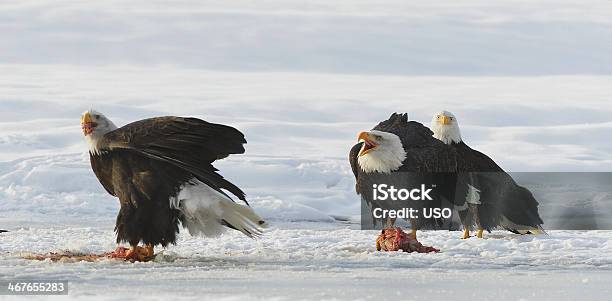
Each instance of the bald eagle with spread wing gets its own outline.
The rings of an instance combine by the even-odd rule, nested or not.
[[[81,119],[82,130],[89,147],[90,163],[95,174],[106,191],[119,199],[120,205],[115,228],[118,243],[129,243],[130,249],[118,256],[131,260],[144,261],[154,256],[154,246],[159,245],[165,247],[176,242],[176,236],[181,225],[193,235],[215,236],[223,232],[225,228],[231,228],[253,238],[261,235],[266,224],[248,205],[243,191],[220,175],[212,163],[233,154],[243,154],[246,141],[243,134],[233,127],[211,123],[195,118],[187,118],[170,116],[145,119],[117,128],[114,123],[102,114],[93,110],[83,112]],[[238,204],[230,197],[230,193],[246,204]]]

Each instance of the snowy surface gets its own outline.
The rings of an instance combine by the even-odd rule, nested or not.
[[[420,237],[424,243],[443,249],[441,254],[384,254],[374,252],[375,232],[359,231],[356,222],[360,208],[346,156],[359,131],[368,129],[395,111],[407,111],[412,119],[428,123],[433,113],[445,108],[458,116],[465,142],[493,157],[506,171],[612,171],[612,106],[609,99],[612,94],[612,5],[606,1],[522,1],[505,3],[485,1],[442,1],[409,5],[404,1],[173,1],[171,7],[160,0],[94,2],[9,0],[0,2],[0,228],[12,231],[0,235],[0,279],[70,279],[71,298],[162,299],[175,294],[188,298],[247,299],[446,299],[458,296],[518,300],[577,299],[609,296],[612,277],[612,231],[551,231],[547,237],[521,237],[498,231],[484,240],[459,240],[456,232],[424,232]],[[91,172],[79,123],[80,113],[95,107],[120,125],[142,118],[163,115],[193,116],[238,127],[247,135],[247,154],[231,157],[216,164],[223,175],[245,190],[255,209],[274,224],[270,232],[257,242],[230,232],[219,239],[202,239],[181,235],[180,243],[167,249],[156,263],[132,264],[114,262],[76,263],[30,262],[18,258],[22,253],[60,251],[104,252],[115,248],[112,229],[119,203],[106,194]]]
[[[293,224],[287,227],[271,229],[263,239],[255,242],[236,233],[225,235],[220,239],[199,239],[183,235],[176,246],[162,252],[154,262],[134,264],[107,260],[93,263],[61,263],[26,261],[19,258],[24,251],[39,252],[68,250],[99,253],[114,248],[111,228],[32,228],[6,233],[1,248],[4,278],[13,278],[12,273],[27,279],[70,279],[70,298],[83,298],[102,294],[109,298],[136,299],[154,292],[153,299],[180,296],[188,298],[255,299],[326,299],[375,300],[379,298],[408,300],[455,298],[457,293],[478,299],[487,298],[548,300],[604,297],[612,291],[608,284],[612,279],[612,233],[603,231],[554,231],[545,237],[517,236],[499,232],[487,235],[487,239],[460,240],[458,232],[421,232],[420,238],[424,244],[432,244],[442,249],[442,253],[432,254],[381,253],[374,250],[374,238],[378,232],[351,230],[350,226]]]

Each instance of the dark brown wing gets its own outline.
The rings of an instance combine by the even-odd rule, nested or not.
[[[357,177],[359,172],[360,166],[359,168],[358,161],[358,156],[359,152],[362,147],[363,143],[361,142],[356,144],[351,148],[351,149],[349,153],[349,160],[354,176]]]
[[[95,156],[90,153],[90,161],[92,169],[102,185],[109,194],[116,196],[115,189],[113,184],[112,175],[112,158],[107,154],[95,155]]]
[[[511,231],[536,229],[540,228],[543,223],[538,211],[539,204],[533,195],[528,189],[521,186],[516,183],[513,178],[488,156],[471,148],[466,144],[462,142],[455,145],[459,155],[463,157],[461,171],[466,171],[472,173],[475,181],[470,184],[480,190],[480,200],[482,204],[479,208],[480,221],[487,229],[494,228],[502,223],[502,216],[518,226],[518,228],[503,227]]]
[[[459,155],[463,158],[462,162],[461,171],[478,172],[503,172],[504,170],[495,162],[491,158],[484,154],[478,151],[471,148],[463,142],[461,142],[457,144],[456,143],[455,147]]]
[[[408,121],[408,115],[405,113],[402,114],[398,113],[394,113],[386,120],[381,122],[372,129],[392,133],[396,135],[400,138],[405,149],[412,148],[410,147],[418,148],[429,147],[427,146],[439,147],[443,143],[433,137],[433,133],[431,130],[420,123],[415,121]]]
[[[127,150],[136,152],[149,158],[166,162],[190,172],[201,181],[220,192],[225,194],[221,189],[227,190],[242,200],[246,201],[244,192],[218,174],[211,163],[216,160],[224,158],[231,154],[240,154],[245,152],[244,145],[246,141],[243,134],[235,128],[223,125],[211,123],[195,118],[188,118],[169,116],[141,120],[127,125],[106,134],[98,145],[101,150]]]
[[[449,148],[441,141],[433,137],[433,132],[422,124],[415,121],[409,121],[406,113],[394,113],[386,120],[381,122],[372,129],[392,133],[399,137],[406,152],[406,159],[399,171],[412,172],[457,172],[457,154],[454,148]]]
[[[358,143],[352,147],[349,153],[349,160],[351,167],[352,170],[356,180],[356,190],[359,195],[359,188],[358,190],[359,182],[359,172],[360,168],[358,162],[358,156],[359,152],[362,147],[363,143],[361,142],[359,143]]]
[[[141,120],[127,125],[105,135],[103,144],[103,148],[114,149],[138,149],[150,151],[161,151],[180,161],[189,162],[196,159],[202,162],[211,163],[216,160],[224,158],[231,154],[244,154],[246,141],[243,134],[235,128],[224,125],[211,123],[195,118],[188,118],[168,116]]]

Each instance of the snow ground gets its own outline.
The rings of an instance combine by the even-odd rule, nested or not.
[[[70,279],[70,298],[78,299],[106,295],[111,287],[113,294],[107,298],[139,299],[154,292],[153,299],[162,299],[176,295],[190,299],[276,299],[280,300],[323,299],[371,300],[380,298],[387,299],[417,300],[421,298],[446,299],[460,294],[480,299],[485,298],[540,300],[591,298],[602,297],[612,292],[607,284],[612,278],[612,246],[609,231],[553,231],[546,237],[518,236],[495,232],[483,240],[477,239],[461,240],[458,232],[426,231],[419,234],[423,243],[435,245],[445,251],[438,254],[379,253],[374,250],[375,231],[355,231],[354,226],[342,225],[301,224],[297,227],[293,224],[273,228],[257,243],[234,232],[219,239],[197,239],[184,234],[177,245],[163,252],[155,262],[133,264],[106,260],[94,263],[59,263],[26,261],[18,257],[24,250],[39,252],[68,250],[99,253],[114,248],[111,228],[95,228],[23,229],[7,233],[0,251],[6,279],[12,272],[25,279]]]
[[[455,232],[424,232],[421,240],[445,251],[440,254],[384,254],[374,252],[375,232],[357,230],[357,224],[340,222],[332,217],[358,217],[360,208],[346,156],[359,131],[368,129],[395,111],[407,111],[412,119],[427,123],[434,112],[447,108],[458,116],[465,140],[511,171],[612,171],[612,107],[609,100],[612,91],[610,3],[606,1],[531,1],[527,2],[453,1],[408,5],[403,1],[385,0],[384,4],[365,1],[174,1],[171,8],[158,1],[114,1],[96,2],[7,0],[0,3],[0,116],[0,228],[12,231],[0,235],[0,280],[14,279],[65,278],[72,281],[70,298],[134,299],[145,297],[159,300],[177,294],[187,299],[444,299],[457,296],[505,300],[602,298],[610,294],[612,233],[608,231],[550,231],[549,237],[520,237],[500,232],[485,240],[460,240]],[[79,124],[79,114],[92,106],[119,124],[157,115],[188,115],[235,126],[247,134],[247,153],[218,162],[222,174],[244,189],[256,210],[273,223],[273,229],[257,242],[230,232],[219,239],[202,239],[182,235],[178,245],[169,248],[159,262],[130,264],[107,261],[95,263],[54,263],[19,260],[23,252],[75,251],[102,252],[114,249],[112,227],[119,204],[105,193],[90,170]]]

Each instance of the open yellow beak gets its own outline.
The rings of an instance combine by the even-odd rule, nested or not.
[[[81,124],[90,123],[92,122],[91,116],[89,112],[86,112],[81,118]]]
[[[358,139],[358,141],[364,140],[365,141],[369,139],[369,134],[366,132],[360,132],[357,139]]]
[[[450,124],[451,120],[450,117],[446,116],[441,116],[440,121],[440,122],[442,125],[446,125]]]
[[[83,131],[83,134],[86,136],[92,133],[97,125],[92,119],[90,114],[88,113],[90,112],[86,112],[81,118],[81,127]]]
[[[359,153],[358,156],[362,156],[368,153],[377,147],[379,146],[371,140],[368,132],[360,132],[358,136],[358,141],[363,141],[364,144]]]

